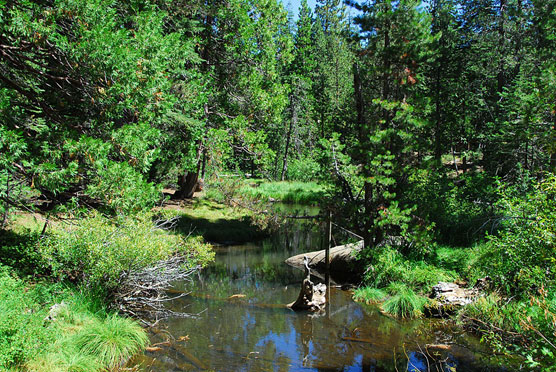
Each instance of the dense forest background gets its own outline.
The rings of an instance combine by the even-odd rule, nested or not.
[[[543,0],[393,0],[359,1],[319,0],[314,11],[303,0],[296,21],[277,0],[91,0],[0,0],[0,228],[7,228],[13,211],[38,208],[62,212],[84,207],[95,208],[114,216],[149,210],[163,201],[162,188],[176,188],[175,198],[191,198],[199,181],[217,186],[231,174],[273,180],[317,181],[328,188],[324,207],[334,211],[334,221],[364,237],[368,284],[379,286],[388,284],[386,256],[398,267],[406,260],[434,261],[438,244],[465,248],[481,241],[490,242],[474,254],[473,270],[488,274],[502,296],[538,303],[538,314],[526,323],[512,322],[541,341],[554,336],[556,304],[553,290],[547,291],[556,278],[555,248],[556,236],[556,2]],[[556,349],[549,340],[527,355],[551,359]]]

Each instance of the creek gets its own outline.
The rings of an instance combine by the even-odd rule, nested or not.
[[[141,371],[322,371],[506,371],[514,368],[499,366],[509,362],[496,356],[475,338],[446,321],[431,319],[401,321],[382,314],[378,307],[357,303],[351,299],[352,292],[331,287],[329,304],[321,315],[289,310],[284,306],[297,298],[304,272],[285,265],[284,260],[292,255],[320,249],[321,237],[315,223],[304,221],[297,221],[283,227],[268,239],[250,244],[215,247],[216,260],[190,282],[176,283],[175,289],[191,293],[167,304],[171,310],[197,315],[193,318],[174,317],[160,322],[151,336],[152,348],[130,362]]]

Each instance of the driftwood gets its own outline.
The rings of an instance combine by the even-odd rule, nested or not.
[[[288,305],[288,307],[296,311],[300,310],[319,311],[323,309],[326,303],[326,299],[325,295],[326,291],[326,285],[322,284],[315,285],[310,279],[310,269],[308,263],[308,259],[305,255],[304,259],[305,273],[305,279],[303,280],[300,292],[296,301]]]
[[[188,258],[183,256],[176,256],[161,262],[152,267],[135,272],[128,272],[121,280],[117,291],[114,295],[114,301],[119,311],[141,320],[145,324],[152,325],[152,321],[157,321],[170,316],[177,317],[196,317],[191,314],[171,311],[164,306],[164,303],[188,295],[188,293],[184,292],[174,296],[169,296],[167,290],[171,288],[171,283],[177,281],[189,279],[191,275],[200,269],[200,267],[184,268]]]

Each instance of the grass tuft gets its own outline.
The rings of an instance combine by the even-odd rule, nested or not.
[[[102,321],[91,326],[74,336],[73,343],[83,354],[94,355],[102,364],[110,367],[114,367],[122,361],[128,359],[146,345],[148,341],[147,335],[144,331],[137,323],[130,319],[119,317],[115,315],[111,315]]]
[[[361,288],[357,288],[354,292],[353,298],[355,301],[362,302],[369,304],[375,303],[379,302],[384,299],[387,295],[383,290],[377,288],[367,287],[363,287]]]
[[[387,289],[392,296],[383,303],[382,308],[384,312],[400,318],[413,318],[420,317],[423,313],[424,306],[427,300],[423,297],[419,296],[411,289],[404,284],[395,282],[389,285]]]

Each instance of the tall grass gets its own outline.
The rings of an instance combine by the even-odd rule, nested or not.
[[[360,302],[364,302],[368,304],[380,302],[382,300],[387,296],[387,293],[380,289],[371,287],[362,287],[358,288],[354,291],[353,300]]]
[[[250,197],[260,199],[273,199],[281,202],[295,204],[317,204],[325,195],[326,191],[325,187],[315,182],[309,182],[284,181],[280,182],[274,182],[254,183],[251,185],[247,185],[239,189],[241,193]]]
[[[130,319],[119,317],[116,315],[109,315],[102,321],[95,322],[90,326],[85,328],[71,339],[71,343],[76,346],[80,353],[96,357],[102,365],[112,368],[122,361],[127,359],[137,352],[147,344],[148,340],[147,336],[143,329],[134,321]]]
[[[404,284],[400,283],[392,283],[387,289],[392,296],[385,301],[382,305],[382,311],[400,318],[415,318],[421,316],[423,313],[424,306],[427,300],[423,297],[419,296],[411,289]]]

